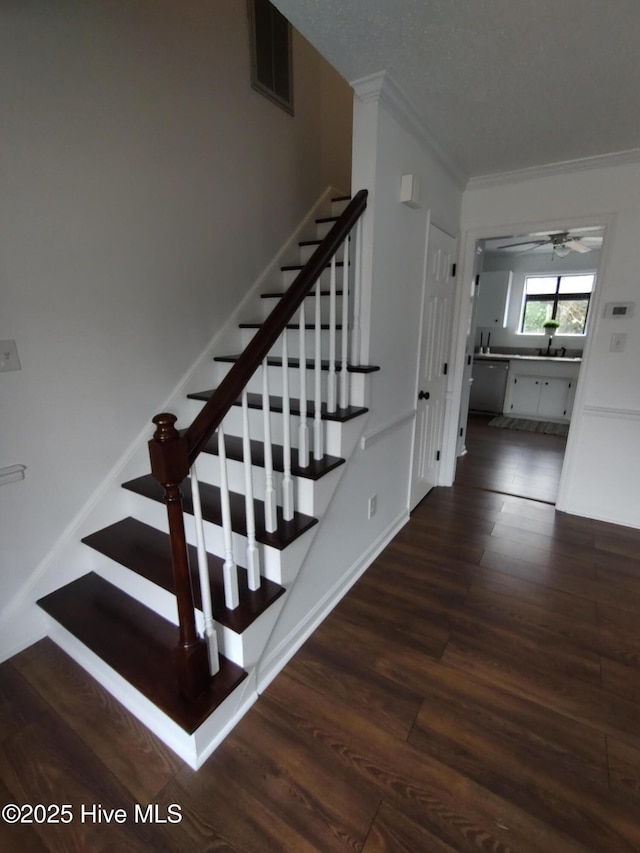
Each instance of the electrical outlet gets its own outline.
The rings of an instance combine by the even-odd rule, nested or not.
[[[370,519],[376,514],[377,510],[377,494],[375,494],[369,498],[368,505],[368,519]]]
[[[0,372],[14,371],[22,369],[21,367],[17,352],[16,343],[14,340],[4,340],[0,342]]]

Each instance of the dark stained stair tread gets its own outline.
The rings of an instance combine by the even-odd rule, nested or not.
[[[313,480],[317,480],[327,473],[344,463],[344,459],[326,454],[321,460],[315,460],[311,453],[309,465],[305,468],[298,467],[298,452],[297,448],[292,448],[291,474]],[[225,447],[227,458],[243,462],[243,443],[241,437],[225,435]],[[264,468],[264,443],[253,439],[250,443],[252,464]],[[284,448],[279,445],[272,445],[273,469],[280,472],[284,471]],[[216,433],[202,450],[213,455],[218,455],[218,440]]]
[[[362,407],[350,406],[346,408],[338,408],[332,413],[327,412],[327,405],[323,401],[321,412],[322,420],[345,422],[366,413],[369,409]],[[262,395],[254,393],[247,394],[249,408],[262,409]],[[208,401],[216,389],[211,389],[206,391],[198,392],[187,395],[189,399]],[[277,413],[282,411],[282,397],[270,396],[270,410]],[[290,404],[291,415],[300,415],[300,400],[291,397]],[[314,415],[314,402],[310,399],[307,403],[307,416],[312,419]],[[241,401],[237,400],[234,405],[241,405]]]
[[[258,329],[262,327],[263,323],[240,323],[238,328],[245,329]],[[287,324],[286,328],[289,330],[299,330],[299,324],[294,323],[292,324]],[[311,323],[305,323],[305,330],[315,330],[315,325]],[[326,324],[321,324],[321,330],[329,330],[330,326],[327,322]],[[335,329],[339,332],[342,328],[341,324],[336,324]]]
[[[261,298],[265,299],[270,298],[282,298],[286,293],[286,291],[272,291],[270,292],[266,292],[261,294]],[[320,293],[321,296],[330,296],[330,290],[321,290]],[[315,297],[316,291],[314,290],[307,294],[307,298]],[[336,296],[343,296],[343,290],[339,288],[336,292]]]
[[[170,540],[168,535],[135,519],[129,517],[86,537],[82,541],[89,546],[141,576],[170,592],[174,590]],[[223,577],[223,560],[209,553],[208,558],[214,620],[240,634],[285,591],[283,587],[262,577],[261,587],[254,591],[248,588],[247,572],[244,568],[238,567],[240,603],[236,609],[230,610],[224,606]],[[197,552],[195,546],[188,546],[194,601],[197,608],[203,609],[198,574]]]
[[[316,518],[296,512],[291,521],[284,521],[281,507],[277,508],[277,530],[271,534],[264,529],[264,504],[260,501],[254,500],[256,531],[256,539],[263,544],[282,550],[318,522]],[[200,482],[200,493],[203,517],[207,521],[221,526],[222,520],[219,487]],[[133,492],[156,501],[164,502],[164,492],[159,483],[149,474],[124,483],[123,487]],[[244,495],[230,492],[231,521],[233,531],[241,535],[246,535],[245,501]],[[182,485],[182,499],[184,511],[193,515],[190,478],[186,478]]]
[[[188,702],[180,696],[172,662],[173,653],[178,641],[178,628],[171,623],[94,573],[89,573],[39,600],[38,605],[62,626],[190,734],[209,716],[246,676],[245,671],[222,656],[220,658],[220,671],[212,681],[210,688],[194,701]]]
[[[301,270],[305,268],[305,264],[296,264],[292,265],[286,265],[280,267],[281,271],[292,271]],[[336,261],[335,268],[342,268],[345,264],[341,261]],[[331,268],[331,263],[327,263],[326,268],[329,269]]]
[[[337,221],[339,217],[337,216],[330,216],[328,217],[316,218],[315,222],[319,224],[330,222],[335,222]]]
[[[347,371],[355,373],[372,373],[380,370],[379,366],[357,365],[358,366],[347,364]],[[236,362],[241,356],[237,354],[213,357],[215,362],[230,363]],[[268,357],[267,361],[269,366],[282,367],[283,363],[283,359],[279,357]],[[288,358],[288,366],[294,369],[298,369],[301,361],[297,358]],[[314,368],[315,364],[314,359],[306,359],[306,367],[309,371]],[[323,371],[328,371],[330,364],[329,360],[321,360],[321,366]],[[336,360],[335,367],[336,372],[341,372],[342,368],[341,363]]]

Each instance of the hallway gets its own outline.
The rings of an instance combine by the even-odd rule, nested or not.
[[[410,521],[266,691],[246,717],[198,773],[185,766],[49,641],[44,641],[0,666],[0,798],[3,803],[71,803],[75,817],[71,824],[13,826],[0,822],[0,846],[6,850],[76,850],[233,851],[237,853],[359,851],[366,853],[420,853],[487,850],[546,853],[638,851],[640,843],[640,532],[558,513],[549,504],[486,490],[502,480],[477,479],[491,457],[514,478],[538,466],[514,435],[508,443],[505,464],[485,436],[483,463],[466,468],[458,486],[433,490],[414,512]],[[168,804],[179,804],[184,819],[177,825],[79,823],[80,805],[100,804],[133,813],[135,803],[154,803],[165,816]]]

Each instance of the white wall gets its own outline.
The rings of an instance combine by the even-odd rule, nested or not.
[[[121,0],[84,2],[34,0],[0,7],[0,101],[3,105],[0,150],[0,339],[16,339],[23,370],[0,374],[0,467],[20,462],[27,466],[26,480],[0,489],[0,601],[6,603],[46,557],[54,543],[207,344],[321,191],[330,184],[349,190],[351,89],[299,35],[293,37],[295,118],[250,88],[246,3],[238,1]]]
[[[573,253],[563,258],[532,254],[516,256],[495,252],[484,253],[483,272],[508,270],[512,272],[512,282],[506,327],[490,327],[492,347],[506,347],[515,351],[520,349],[546,346],[546,337],[542,335],[526,335],[518,333],[522,314],[525,279],[531,275],[552,275],[580,273],[586,271],[598,271],[600,251],[592,251],[588,253]],[[582,352],[585,340],[584,336],[555,334],[554,346]],[[480,346],[480,332],[486,332],[487,328],[476,326],[475,345]],[[479,302],[482,303],[482,286],[480,286]]]
[[[472,256],[470,245],[476,238],[508,233],[522,233],[521,227],[554,225],[560,221],[568,226],[599,223],[607,225],[591,329],[586,346],[561,483],[558,507],[566,511],[640,527],[640,502],[637,491],[640,473],[640,384],[637,373],[640,362],[640,309],[631,319],[613,320],[601,316],[606,302],[640,300],[640,160],[634,156],[595,159],[592,163],[553,167],[470,183],[463,201],[463,228],[466,233],[465,267]],[[625,352],[614,353],[609,350],[612,333],[623,332],[627,335]]]
[[[300,620],[344,589],[407,519],[413,421],[410,417],[389,432],[378,432],[400,416],[413,414],[416,406],[415,386],[420,326],[420,312],[428,218],[452,234],[458,234],[462,191],[400,109],[401,99],[388,77],[356,83],[354,109],[353,190],[369,189],[369,201],[364,221],[365,325],[371,327],[363,345],[363,361],[382,368],[368,378],[370,411],[364,435],[382,436],[363,451],[358,443],[309,554],[285,607],[266,651],[266,660],[295,639]],[[416,174],[422,186],[422,203],[418,209],[410,209],[399,202],[401,175]],[[368,521],[367,504],[372,495],[377,495],[377,513]]]

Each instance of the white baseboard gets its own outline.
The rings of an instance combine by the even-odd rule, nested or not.
[[[640,529],[640,519],[637,512],[633,515],[626,515],[623,513],[614,517],[602,512],[602,508],[589,504],[564,503],[560,501],[556,503],[556,510],[569,514],[587,518],[615,525],[636,529]]]
[[[30,629],[25,634],[17,643],[14,638],[4,644],[0,637],[0,664],[8,660],[46,637],[46,631],[38,630],[37,631]]]
[[[259,697],[258,693],[254,688],[247,696],[235,712],[220,729],[202,748],[198,749],[197,756],[194,764],[190,766],[197,771],[213,753],[252,707]]]
[[[313,632],[321,623],[401,529],[409,520],[409,512],[405,510],[387,527],[342,577],[323,597],[312,610],[308,612],[288,636],[277,645],[257,667],[257,690],[259,695],[263,692]]]

